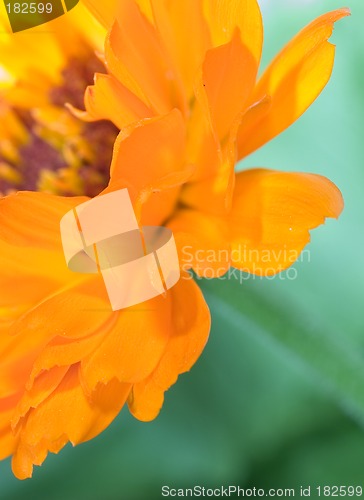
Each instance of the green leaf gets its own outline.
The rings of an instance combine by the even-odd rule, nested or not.
[[[364,357],[357,345],[337,332],[327,331],[319,319],[318,312],[308,312],[286,299],[280,301],[272,293],[268,296],[252,283],[235,281],[220,281],[211,282],[201,282],[202,288],[214,315],[225,321],[227,331],[230,325],[239,328],[242,335],[251,335],[258,336],[262,342],[281,352],[285,359],[314,379],[346,412],[357,420],[360,424],[364,424]]]

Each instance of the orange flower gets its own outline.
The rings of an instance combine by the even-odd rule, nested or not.
[[[107,28],[111,29],[104,49],[109,75],[97,75],[95,86],[86,91],[86,112],[74,111],[87,120],[109,119],[121,129],[111,168],[111,181],[106,191],[127,187],[141,225],[166,225],[173,229],[178,242],[183,270],[193,267],[198,274],[222,275],[231,266],[261,274],[276,273],[289,265],[309,240],[309,230],[324,222],[325,217],[338,217],[343,206],[340,192],[330,181],[318,175],[281,173],[260,169],[234,174],[236,161],[285,129],[307,108],[328,81],[333,63],[333,47],[327,41],[335,21],[349,12],[344,9],[328,14],[309,26],[285,48],[256,85],[262,42],[262,24],[256,1],[218,0],[185,1],[139,0],[142,12],[133,0],[117,1],[120,10],[114,23],[115,1],[84,0]],[[162,405],[164,392],[197,360],[207,340],[210,324],[209,312],[196,282],[184,278],[166,294],[135,307],[111,313],[102,278],[73,274],[65,266],[59,231],[60,218],[86,198],[65,198],[43,193],[20,192],[0,199],[0,244],[2,305],[0,347],[0,459],[13,454],[13,471],[19,479],[31,476],[33,465],[40,465],[50,451],[56,453],[70,440],[74,445],[94,437],[107,427],[127,400],[131,413],[141,420],[155,419]],[[229,258],[210,261],[206,254],[223,251]],[[186,247],[192,257],[186,260]]]
[[[88,88],[85,97],[86,112],[74,111],[82,118],[88,120],[110,119],[121,131],[116,146],[111,173],[112,181],[131,186],[143,222],[159,213],[158,223],[165,222],[175,232],[185,270],[191,266],[199,276],[212,277],[224,274],[230,266],[255,274],[266,275],[275,274],[291,265],[309,240],[309,230],[324,222],[325,217],[338,217],[343,207],[341,195],[335,186],[323,176],[298,173],[283,173],[260,169],[235,173],[236,163],[290,126],[313,102],[329,80],[334,62],[334,46],[327,41],[332,33],[334,22],[350,13],[344,8],[321,16],[297,35],[273,61],[260,79],[256,81],[261,55],[263,32],[260,10],[256,0],[192,0],[170,2],[147,0],[124,0],[118,3],[113,0],[100,12],[97,0],[83,0],[109,31],[105,46],[105,59],[109,74],[96,74],[95,85]],[[152,135],[162,141],[186,141],[184,153],[169,171],[181,171],[178,179],[160,180],[167,174],[158,163],[152,164],[142,150],[128,158],[124,150],[128,142],[144,144]],[[212,249],[217,256],[222,248],[224,259],[212,257]],[[182,249],[189,247],[188,256]],[[118,12],[115,21],[112,12]]]

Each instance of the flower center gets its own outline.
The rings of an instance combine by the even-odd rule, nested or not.
[[[72,115],[65,106],[67,102],[78,108],[83,108],[83,98],[86,87],[93,83],[94,72],[106,71],[100,61],[91,53],[87,58],[71,60],[62,73],[62,80],[60,85],[51,89],[49,93],[49,105],[38,109],[24,109],[14,108],[10,110],[12,123],[16,123],[16,131],[22,130],[22,134],[14,134],[0,145],[0,192],[4,194],[18,190],[43,191],[66,196],[79,195],[95,196],[107,186],[114,142],[118,133],[117,128],[109,122],[103,121],[92,123],[84,123]]]

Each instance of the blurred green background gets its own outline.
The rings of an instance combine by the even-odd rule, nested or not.
[[[314,232],[309,247],[312,257],[296,264],[297,278],[293,281],[285,275],[266,280],[250,278],[241,283],[222,281],[200,283],[212,310],[213,326],[209,343],[197,365],[167,393],[164,409],[156,421],[146,425],[135,420],[126,411],[98,438],[75,449],[68,447],[57,456],[50,456],[42,468],[37,468],[32,480],[21,482],[12,477],[9,460],[0,464],[0,499],[99,500],[151,500],[161,498],[161,486],[185,487],[197,484],[207,487],[236,484],[242,487],[283,488],[302,486],[333,485],[364,485],[364,293],[364,15],[364,0],[351,0],[352,17],[338,23],[332,40],[337,46],[337,58],[332,80],[317,102],[295,125],[260,151],[245,160],[241,167],[262,166],[281,170],[310,171],[328,176],[341,188],[347,206],[339,221],[331,221]],[[343,6],[338,0],[261,0],[265,23],[265,40],[264,65],[302,27],[320,13]],[[314,490],[310,498],[318,498]]]

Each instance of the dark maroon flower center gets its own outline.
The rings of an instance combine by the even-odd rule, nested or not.
[[[0,164],[5,163],[19,174],[16,183],[0,176],[0,192],[4,194],[14,190],[49,190],[44,188],[41,179],[45,170],[54,180],[55,188],[48,191],[67,196],[83,194],[89,196],[95,196],[108,185],[113,146],[119,130],[112,123],[105,121],[90,123],[82,123],[76,136],[65,136],[61,138],[53,129],[53,124],[49,124],[49,131],[44,123],[40,124],[33,118],[32,110],[13,109],[13,111],[28,132],[26,143],[18,145],[18,158],[16,162],[11,162],[0,155]],[[72,59],[62,73],[62,84],[52,89],[49,96],[49,100],[51,104],[69,113],[65,108],[65,104],[69,103],[78,108],[83,108],[83,97],[87,86],[93,83],[95,72],[105,72],[104,65],[91,53],[86,59]],[[75,182],[64,182],[65,172],[70,168]],[[66,154],[66,148],[70,154]]]

